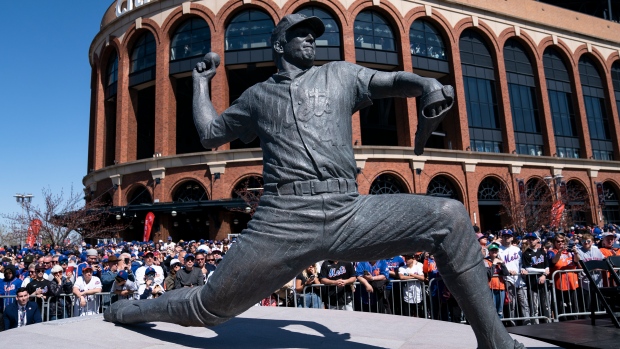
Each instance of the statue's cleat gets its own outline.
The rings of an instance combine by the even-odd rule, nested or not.
[[[449,85],[445,85],[442,89],[431,92],[419,98],[418,124],[415,136],[415,142],[414,153],[417,155],[421,155],[424,150],[424,146],[434,130],[438,127],[442,120],[443,120],[454,103],[454,91],[453,87]]]

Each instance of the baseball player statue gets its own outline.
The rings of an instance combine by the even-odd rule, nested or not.
[[[224,322],[248,309],[294,277],[307,266],[319,260],[361,261],[382,259],[417,251],[431,251],[445,282],[459,303],[476,335],[479,348],[524,348],[509,336],[493,308],[481,254],[468,214],[461,203],[450,199],[404,194],[363,196],[358,193],[356,181],[357,170],[352,145],[352,114],[372,103],[372,99],[395,97],[419,97],[419,118],[414,151],[421,155],[426,141],[454,102],[453,87],[440,85],[436,80],[405,72],[381,72],[346,62],[333,62],[314,67],[315,39],[324,33],[324,25],[319,18],[292,14],[284,17],[274,29],[271,39],[278,72],[267,80],[248,89],[219,116],[210,101],[209,84],[219,64],[219,57],[211,52],[193,71],[193,104],[194,120],[204,147],[213,148],[238,138],[247,143],[259,136],[263,153],[264,192],[255,213],[236,243],[204,286],[175,290],[153,300],[125,300],[114,303],[104,314],[105,320],[125,324],[155,321],[162,321],[188,326],[213,326]]]

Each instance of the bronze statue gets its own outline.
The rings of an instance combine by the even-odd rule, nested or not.
[[[194,92],[194,119],[204,147],[212,148],[238,138],[247,143],[259,136],[263,153],[264,194],[252,219],[205,286],[171,291],[154,300],[115,302],[104,314],[105,320],[124,324],[154,321],[163,321],[189,326],[215,326],[241,313],[293,278],[308,265],[320,260],[362,261],[388,258],[396,255],[424,250],[432,253],[445,282],[462,308],[476,335],[479,348],[524,348],[509,336],[493,308],[479,246],[467,212],[460,202],[448,199],[405,194],[363,196],[358,194],[356,179],[357,171],[352,144],[351,116],[356,111],[371,104],[373,99],[392,97],[419,97],[419,125],[416,133],[415,152],[421,155],[426,140],[453,104],[454,94],[451,86],[443,86],[435,80],[406,72],[380,72],[347,62],[333,62],[314,67],[315,41],[325,30],[320,18],[294,14],[283,17],[272,33],[273,49],[278,72],[266,81],[250,88],[221,115],[217,114],[210,100],[208,83],[216,73],[219,57],[211,53],[193,70]]]

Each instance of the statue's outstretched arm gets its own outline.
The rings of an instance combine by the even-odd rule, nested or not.
[[[432,133],[446,116],[448,111],[452,107],[454,100],[454,91],[452,87],[448,85],[444,86],[433,78],[426,78],[412,73],[402,72],[376,72],[370,83],[369,88],[372,98],[375,99],[393,97],[401,97],[405,98],[414,97],[420,97],[418,101],[418,124],[416,133],[414,153],[420,155],[423,153],[425,144]]]
[[[193,70],[192,74],[193,82],[193,114],[194,122],[200,137],[201,144],[206,148],[214,148],[238,138],[227,125],[225,119],[219,116],[212,103],[210,98],[209,83],[215,75],[220,62],[219,56],[215,53],[208,53],[202,62],[199,62]]]

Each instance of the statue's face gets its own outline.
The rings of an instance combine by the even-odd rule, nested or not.
[[[313,30],[307,27],[301,26],[287,31],[286,36],[286,42],[283,47],[283,53],[284,59],[293,64],[300,67],[308,67],[306,68],[312,67],[315,56],[315,38],[316,36]]]

